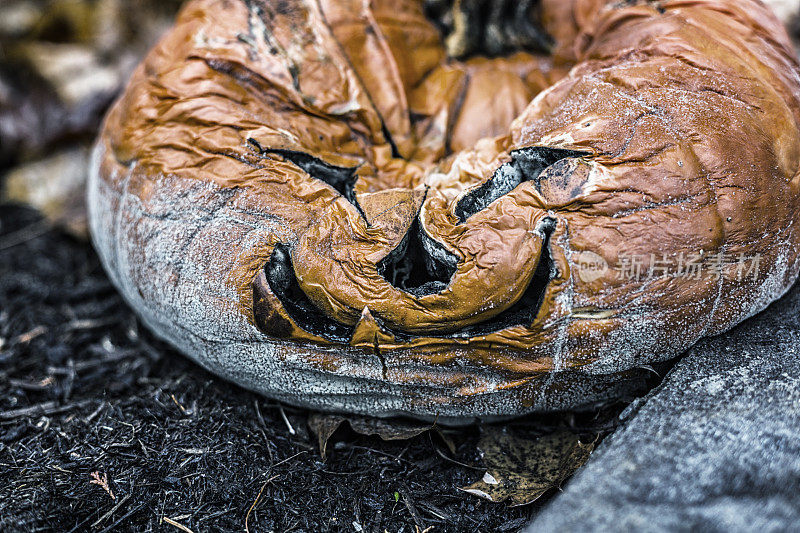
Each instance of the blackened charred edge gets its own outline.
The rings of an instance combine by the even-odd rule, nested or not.
[[[253,318],[258,328],[263,332],[273,337],[280,339],[286,339],[290,338],[293,330],[292,325],[289,321],[278,313],[269,303],[268,297],[269,287],[269,283],[266,276],[266,269],[262,269],[256,277],[252,284],[253,296]]]
[[[551,53],[555,42],[553,38],[543,30],[539,22],[541,17],[539,9],[540,0],[527,0],[517,1],[511,0],[510,2],[514,9],[511,19],[511,28],[507,33],[509,46],[513,49],[531,50],[542,53]]]
[[[400,244],[377,264],[378,273],[386,279],[392,286],[418,297],[440,293],[446,289],[457,270],[458,258],[441,244],[426,234],[417,216]]]
[[[289,317],[300,327],[309,333],[339,343],[346,344],[352,336],[353,327],[337,322],[326,315],[312,302],[301,288],[294,272],[289,246],[284,244],[277,244],[274,248],[271,257],[263,269],[264,279],[273,295],[280,301]],[[254,316],[258,327],[265,333],[281,338],[285,338],[274,333],[273,321],[269,320],[275,310],[254,309]],[[254,304],[264,301],[263,292],[267,288],[258,283],[259,276],[254,284]]]
[[[298,151],[282,149],[265,149],[254,139],[247,140],[261,155],[272,154],[277,155],[294,164],[312,177],[330,185],[354,206],[362,218],[368,223],[366,216],[357,200],[355,190],[355,183],[357,179],[357,167],[341,167],[330,164],[320,159]]]
[[[289,246],[278,243],[263,271],[254,282],[254,315],[257,326],[266,334],[279,338],[288,338],[291,330],[285,320],[269,307],[265,293],[267,289],[278,298],[286,312],[296,325],[309,333],[339,344],[348,344],[355,328],[338,322],[330,318],[314,305],[301,288],[294,273]],[[535,230],[542,234],[542,247],[535,271],[521,298],[509,308],[487,321],[433,337],[444,339],[460,339],[490,334],[514,326],[528,326],[533,323],[541,308],[548,284],[559,275],[550,247],[551,238],[558,222],[554,219],[546,216]],[[386,332],[393,334],[398,341],[408,342],[421,337],[388,327],[379,316],[373,316]]]
[[[589,156],[587,152],[556,148],[542,147],[529,147],[511,152],[511,161],[502,165],[485,183],[467,193],[456,203],[455,214],[461,223],[465,222],[469,217],[484,209],[493,202],[511,191],[524,181],[533,181],[539,190],[539,175],[548,167],[563,159]]]
[[[391,149],[392,157],[396,159],[404,159],[397,146],[394,140],[390,131],[387,126],[383,117],[381,116],[380,118],[382,130],[385,139],[389,145]]]

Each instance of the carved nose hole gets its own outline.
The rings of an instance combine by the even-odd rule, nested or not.
[[[457,269],[458,257],[453,254],[442,245],[427,235],[419,222],[417,217],[399,245],[376,265],[379,273],[393,286],[418,297],[443,292],[449,284]]]
[[[484,209],[493,202],[511,191],[524,181],[535,181],[538,190],[539,186],[538,179],[542,172],[547,168],[564,159],[589,156],[586,152],[544,147],[530,147],[511,152],[512,160],[498,168],[489,180],[480,186],[468,192],[456,204],[455,213],[461,223],[465,222],[469,217]]]

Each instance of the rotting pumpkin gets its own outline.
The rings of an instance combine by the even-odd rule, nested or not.
[[[208,369],[249,388],[294,404],[377,415],[407,414],[453,422],[580,406],[619,395],[631,369],[678,355],[702,337],[724,331],[779,298],[797,277],[800,199],[800,79],[796,60],[782,25],[758,0],[665,0],[661,1],[543,0],[534,10],[541,29],[514,51],[495,39],[488,47],[506,56],[485,57],[459,11],[447,43],[422,3],[409,0],[191,0],[172,29],[136,71],[126,91],[109,114],[96,147],[89,193],[92,237],[112,280],[150,328]],[[473,1],[472,19],[497,3]],[[753,260],[745,274],[741,258]],[[549,55],[535,49],[553,45]]]

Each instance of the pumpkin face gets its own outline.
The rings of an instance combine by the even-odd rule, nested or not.
[[[556,43],[552,56],[509,50],[506,41],[486,38],[503,56],[453,58],[420,1],[193,0],[184,9],[176,25],[142,65],[108,118],[97,148],[90,197],[93,238],[113,280],[149,326],[209,369],[251,388],[293,403],[373,414],[403,413],[455,420],[579,406],[616,395],[634,367],[676,356],[703,336],[722,332],[776,299],[797,278],[800,145],[800,84],[787,36],[769,11],[756,1],[684,0],[620,5],[599,0],[545,1],[539,6],[542,25]],[[476,46],[456,31],[449,44],[465,53]],[[525,29],[527,48],[547,45],[547,38]]]

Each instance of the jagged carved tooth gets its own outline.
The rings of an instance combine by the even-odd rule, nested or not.
[[[367,305],[362,311],[361,316],[354,329],[350,342],[350,346],[366,346],[373,347],[377,344],[394,341],[394,337],[383,330],[375,319]]]

